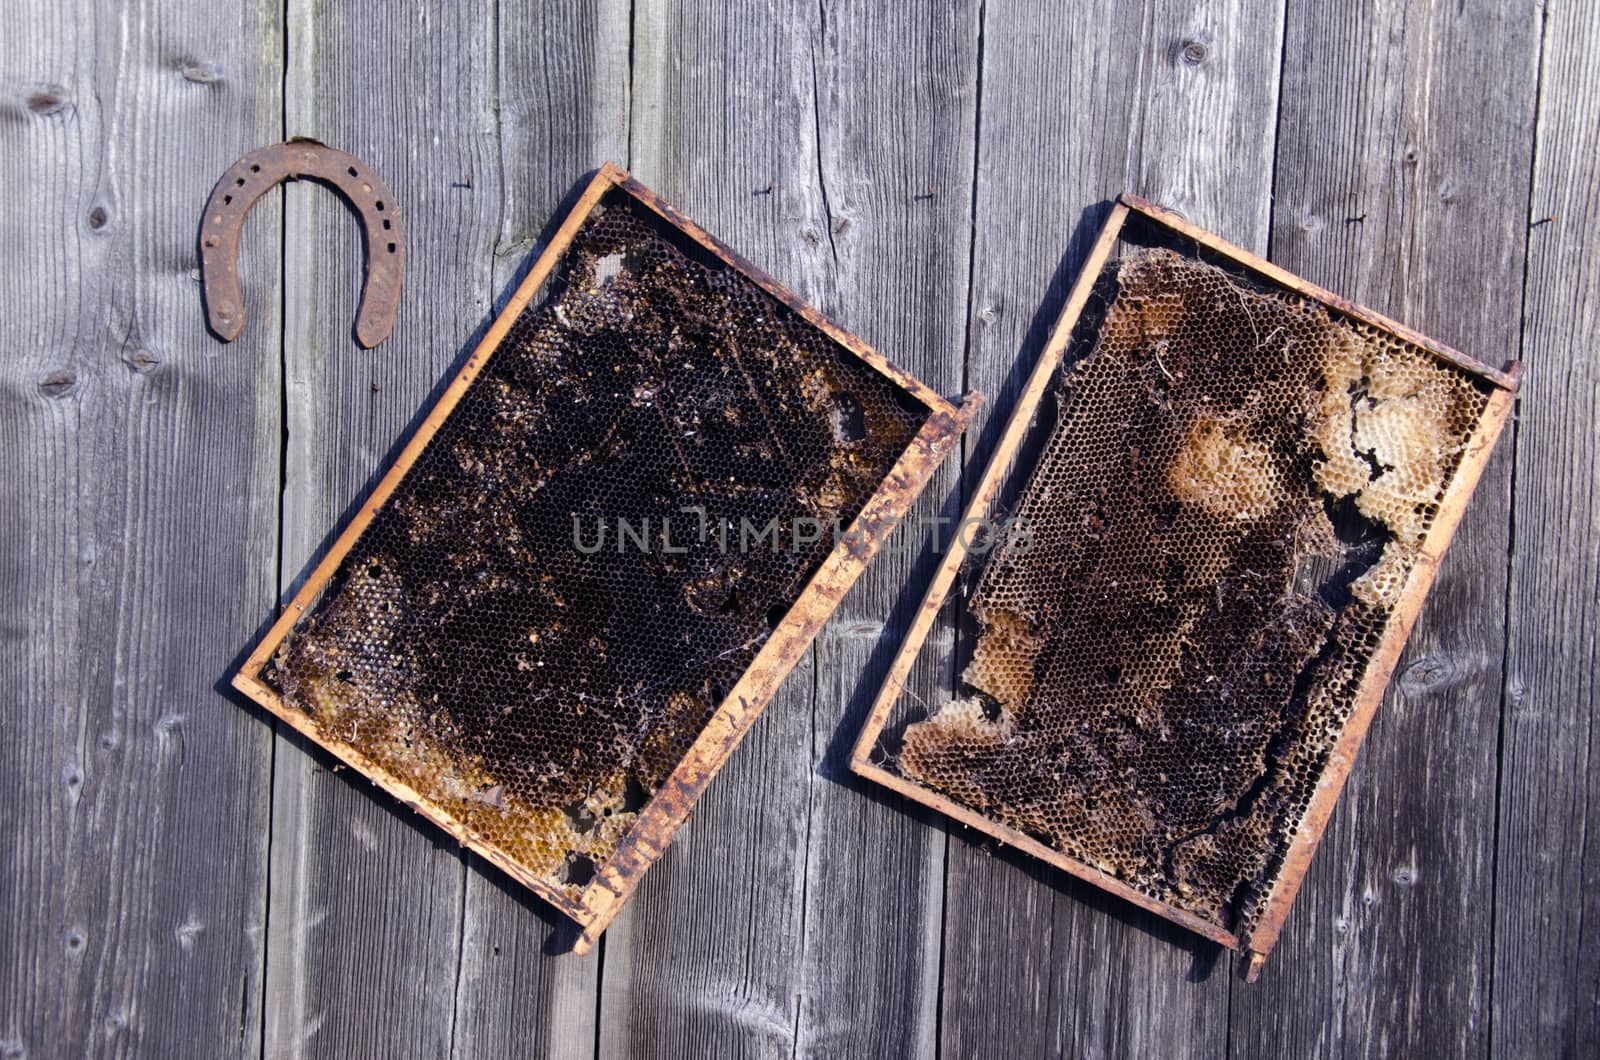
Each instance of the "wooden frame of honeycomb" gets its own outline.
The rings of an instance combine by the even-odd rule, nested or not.
[[[955,586],[971,542],[958,537],[938,568],[851,755],[853,771],[1245,955],[1244,974],[1253,981],[1278,936],[1431,581],[1509,411],[1520,377],[1520,365],[1499,371],[1334,295],[1183,220],[1126,194],[1113,207],[970,502],[962,525],[994,525],[1011,503],[1015,513],[1072,514],[1079,521],[1029,528],[1055,555],[1037,562],[1032,595],[1016,589],[1023,561],[990,559],[965,599],[975,629],[962,682],[969,694],[942,705],[910,704],[901,696],[913,665]],[[1279,542],[1265,541],[1284,577],[1253,590],[1243,576],[1260,576],[1245,563],[1176,562],[1167,542],[1232,531],[1291,509]],[[1187,715],[1161,714],[1200,679],[1281,699],[1279,729],[1262,736],[1240,712],[1207,730]],[[1152,620],[1171,642],[1135,639],[1107,647],[1116,638],[1093,618],[1105,598]],[[1330,338],[1330,355],[1280,334],[1254,334],[1256,305]],[[1194,403],[1201,376],[1254,371],[1253,384],[1232,405],[1207,393],[1193,404],[1173,412],[1176,394]],[[1186,338],[1191,360],[1169,369],[1167,335],[1210,336],[1210,319],[1233,316],[1234,343],[1251,355],[1231,357],[1222,339]],[[1229,789],[1202,756],[1217,746],[1249,746],[1241,758],[1260,775]],[[1260,414],[1273,364],[1293,366],[1307,382],[1291,403]],[[1406,445],[1393,439],[1420,425],[1455,423],[1438,450],[1408,461]],[[1197,314],[1172,292],[1186,268],[1225,292]],[[1218,634],[1226,598],[1266,597],[1255,626]],[[1257,859],[1220,870],[1223,832],[1267,822],[1238,845]],[[1340,542],[1335,519],[1378,528],[1382,551],[1370,538],[1358,545]],[[1111,556],[1108,514],[1134,512],[1137,530],[1122,527],[1124,554]],[[1140,449],[1137,423],[1163,423],[1160,453]],[[1120,241],[1155,249],[1105,270]],[[1324,580],[1302,594],[1298,585],[1308,552]],[[1274,458],[1270,438],[1297,437],[1293,459]],[[1225,885],[1209,898],[1192,885],[1212,871]],[[1194,644],[1231,637],[1226,653],[1207,658]],[[1178,779],[1204,789],[1204,799],[1170,792]],[[1089,676],[1072,687],[1047,677],[1069,670]],[[1351,629],[1342,656],[1323,648]],[[1242,662],[1237,673],[1209,666],[1219,658]],[[1337,582],[1338,607],[1315,594]],[[1401,385],[1400,373],[1421,373],[1431,381]],[[1132,410],[1096,419],[1101,404]],[[1161,511],[1138,493],[1154,484]],[[1047,392],[1060,388],[1061,401],[1041,408]],[[1274,784],[1294,797],[1272,804]],[[1146,596],[1135,601],[1129,582],[1140,581]]]
[[[728,758],[849,588],[908,509],[940,461],[951,450],[978,405],[973,394],[958,407],[890,363],[863,342],[838,327],[754,266],[687,220],[618,167],[607,164],[593,178],[523,282],[387,472],[233,678],[234,687],[456,838],[459,842],[578,922],[582,930],[573,947],[580,954],[590,947],[631,894],[643,873],[662,853],[704,789]],[[413,598],[396,589],[407,573],[389,555],[379,564],[363,535],[399,524],[404,531],[395,542],[430,535],[435,542],[451,528],[445,525],[485,497],[441,491],[438,482],[461,482],[458,472],[485,482],[489,464],[526,462],[514,445],[500,450],[481,443],[486,435],[493,444],[535,428],[552,434],[551,422],[570,423],[571,431],[551,442],[579,454],[566,466],[592,466],[584,461],[611,460],[626,478],[655,455],[676,453],[686,480],[707,481],[705,474],[694,470],[685,450],[696,444],[733,451],[738,460],[722,456],[721,496],[734,496],[746,488],[737,469],[753,477],[762,459],[796,468],[800,459],[785,449],[777,410],[770,409],[752,376],[760,342],[788,342],[783,379],[803,398],[785,409],[789,426],[805,425],[810,437],[832,437],[837,444],[822,451],[828,458],[804,465],[809,499],[850,495],[860,501],[833,506],[836,524],[849,522],[845,532],[815,548],[813,566],[796,561],[775,604],[763,597],[758,604],[740,598],[737,591],[713,578],[687,582],[706,599],[679,599],[686,608],[712,612],[706,623],[726,630],[729,614],[749,606],[759,633],[744,637],[732,664],[721,660],[728,652],[712,655],[716,676],[690,690],[628,692],[662,699],[674,727],[668,745],[655,747],[650,789],[642,791],[631,775],[624,785],[622,768],[606,760],[607,749],[624,747],[641,756],[649,735],[636,735],[632,744],[614,734],[629,726],[615,722],[625,693],[619,684],[615,701],[583,694],[581,675],[562,673],[549,680],[551,703],[532,707],[514,693],[487,718],[480,706],[471,706],[476,728],[520,729],[510,735],[523,748],[538,744],[543,775],[519,783],[579,785],[550,806],[519,798],[510,780],[486,765],[486,756],[469,749],[487,746],[488,735],[462,723],[448,694],[449,682],[458,672],[469,675],[461,680],[487,683],[471,674],[505,663],[506,652],[487,658],[476,641],[473,652],[461,652],[426,624],[397,636],[392,615]],[[613,384],[622,368],[582,355],[567,358],[560,373],[525,352],[541,333],[528,321],[545,320],[536,327],[550,327],[547,309],[571,335],[601,333],[563,315],[563,302],[535,302],[550,280],[568,275],[581,275],[580,299],[604,288],[612,299],[608,328],[654,313],[636,286],[619,295],[613,282],[618,270],[638,269],[643,274],[664,259],[688,261],[670,289],[679,311],[696,297],[725,306],[741,299],[754,332],[713,341],[714,326],[701,317],[681,326],[703,337],[685,340],[675,324],[660,348],[677,351],[670,365],[657,353],[626,354],[660,374],[668,390],[686,380],[670,414],[653,388]],[[636,646],[645,626],[672,626],[671,621],[645,614],[636,625],[621,611],[621,592],[596,605],[583,598],[594,585],[573,574],[573,568],[592,569],[594,556],[561,559],[569,585],[550,585],[552,568],[539,565],[551,556],[518,544],[523,524],[502,518],[447,555],[456,562],[462,552],[492,548],[516,551],[533,594],[542,594],[560,614],[606,610],[616,635],[607,644],[585,632],[563,658],[610,653],[613,658],[644,650]],[[837,401],[850,399],[849,388],[829,390],[841,380],[853,380],[858,393],[870,392],[879,420],[894,419],[894,447],[880,446],[870,462],[854,444],[867,435],[841,440]],[[604,450],[612,438],[570,408],[572,388],[642,412],[632,422],[647,422],[641,441],[632,450]],[[679,251],[638,250],[643,265],[629,264],[641,243],[622,243],[614,253],[572,264],[592,219],[601,227],[623,215],[636,219],[616,221],[658,231]],[[354,702],[368,670],[382,669],[391,657],[397,662],[379,677],[391,684],[425,662],[434,678],[445,677],[427,697],[410,688],[393,696],[372,694],[367,706]],[[517,628],[511,644],[520,672],[543,666],[548,642],[564,634],[559,620],[545,627]],[[562,733],[571,730],[574,715],[609,719],[606,741],[562,751]],[[512,568],[478,569],[476,583],[433,579],[431,592],[450,606]],[[696,394],[723,395],[703,438],[694,430],[668,430],[669,419],[688,408],[690,421],[700,421]],[[500,513],[543,503],[546,476],[531,485],[521,480],[515,500],[499,504]],[[660,580],[663,570],[680,561],[663,522],[661,556],[649,557],[657,565],[638,578]],[[358,645],[383,657],[375,664],[341,648],[337,637],[357,627]],[[489,607],[468,615],[462,625],[499,622],[504,609]],[[504,350],[517,357],[518,378],[508,381],[495,357]],[[553,717],[567,728],[527,732],[529,717]],[[697,651],[689,632],[675,631],[674,650],[690,657]],[[705,342],[730,350],[708,372]],[[640,503],[662,504],[658,494],[671,493],[646,476],[651,494]],[[792,499],[795,489],[776,482],[765,496]],[[433,489],[425,519],[415,516],[422,489]],[[740,424],[732,394],[740,394],[752,410]],[[752,439],[760,444],[738,451],[726,438]],[[555,876],[555,868],[571,869],[580,860],[582,875]],[[607,337],[607,348],[629,349],[628,340]],[[628,672],[636,676],[650,667],[635,658]],[[871,408],[866,423],[850,429],[870,433],[874,428]],[[562,772],[562,753],[572,776],[551,780],[550,774]],[[496,598],[514,609],[519,596],[503,594]],[[437,436],[446,455],[442,458],[428,449]],[[629,718],[642,733],[650,719]],[[479,426],[463,427],[470,408]],[[646,567],[646,556],[636,555],[627,561]],[[473,392],[473,384],[481,379],[488,389]],[[700,544],[707,542],[703,511]],[[572,281],[561,279],[565,293],[573,290]],[[413,515],[395,515],[411,503]],[[566,860],[547,864],[546,854]],[[373,622],[390,626],[372,633]],[[624,552],[619,529],[616,553]],[[457,444],[468,437],[477,448]],[[494,695],[515,684],[494,687]],[[837,513],[855,512],[847,521]],[[355,594],[355,604],[340,604]],[[496,413],[485,418],[485,405]],[[702,364],[684,363],[699,356]]]

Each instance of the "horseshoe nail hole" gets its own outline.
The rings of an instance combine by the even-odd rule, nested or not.
[[[377,200],[375,204],[376,211],[383,212],[385,209],[385,203],[381,200]]]
[[[396,253],[397,249],[397,244],[394,242],[388,242],[387,247],[388,253],[392,254]]]
[[[246,183],[244,177],[238,177],[235,182],[237,187],[243,187]]]
[[[205,238],[204,245],[209,248],[215,248],[219,243],[219,238],[215,235],[210,235]]]
[[[224,195],[223,201],[224,205],[231,204],[233,197],[231,193]]]
[[[261,169],[260,164],[252,164],[250,167],[250,171],[253,173],[259,173]]]
[[[386,230],[390,230],[392,227],[391,221],[388,219],[384,219],[382,222],[382,227]]]
[[[349,167],[347,170],[349,176],[354,177],[358,176],[358,170],[354,167]]]

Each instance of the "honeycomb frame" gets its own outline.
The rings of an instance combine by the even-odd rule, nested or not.
[[[888,535],[895,529],[940,462],[955,445],[981,399],[973,393],[956,405],[897,367],[679,213],[619,167],[609,163],[596,172],[533,267],[397,457],[233,677],[232,686],[575,921],[581,930],[572,947],[577,954],[588,950],[631,895],[645,870],[662,855],[675,832]],[[328,729],[311,712],[292,703],[270,681],[275,657],[339,587],[340,568],[396,493],[479,376],[560,269],[581,229],[605,198],[625,195],[633,210],[742,277],[820,334],[844,363],[852,363],[917,412],[920,425],[867,496],[856,515],[775,622],[746,667],[707,716],[672,769],[644,799],[613,848],[582,885],[554,887],[545,873],[535,872],[456,809],[411,783],[368,751]]]
[[[985,814],[900,767],[906,723],[896,738],[885,735],[910,712],[925,711],[924,725],[939,716],[939,709],[903,704],[905,684],[941,612],[956,592],[971,543],[958,535],[936,572],[889,668],[852,751],[852,771],[1244,955],[1244,976],[1253,982],[1273,948],[1444,553],[1515,400],[1521,369],[1517,363],[1499,371],[1367,308],[1358,306],[1184,220],[1179,215],[1126,193],[1114,203],[962,517],[964,525],[987,525],[1031,482],[1040,465],[1041,402],[1060,377],[1067,352],[1097,345],[1104,321],[1089,309],[1120,241],[1178,248],[1179,256],[1216,265],[1258,287],[1321,306],[1328,317],[1415,348],[1468,377],[1487,394],[1439,498],[1437,512],[1415,546],[1415,557],[1402,583],[1384,588],[1393,602],[1376,643],[1348,696],[1348,711],[1314,777],[1314,784],[1281,858],[1264,873],[1257,917],[1237,931],[1150,893],[999,818],[1001,810]],[[1008,711],[989,724],[980,701],[960,701],[943,718],[955,739],[1008,739]],[[1008,651],[1026,631],[986,626],[978,641],[1001,635]],[[966,683],[981,689],[969,667]]]

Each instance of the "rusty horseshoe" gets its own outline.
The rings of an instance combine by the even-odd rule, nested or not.
[[[369,349],[389,338],[394,325],[404,271],[405,249],[402,213],[386,183],[356,157],[309,139],[297,139],[252,151],[238,160],[220,179],[208,200],[199,235],[203,294],[209,326],[222,340],[232,342],[244,328],[243,298],[237,270],[238,247],[246,215],[262,195],[286,179],[318,179],[336,188],[361,218],[366,250],[366,273],[354,332],[360,345]]]

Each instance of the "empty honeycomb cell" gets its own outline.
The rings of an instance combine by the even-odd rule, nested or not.
[[[790,534],[790,527],[850,525],[905,452],[930,412],[895,383],[751,280],[667,226],[626,193],[613,189],[583,219],[541,301],[523,311],[346,555],[314,606],[286,635],[261,676],[285,705],[456,820],[470,837],[503,852],[550,893],[574,899],[605,864],[836,544],[830,533]],[[739,529],[771,524],[782,536],[740,541]]]
[[[886,769],[1240,938],[1248,937],[1295,837],[1469,437],[1486,408],[1488,388],[1472,375],[1421,349],[1288,290],[1262,285],[1173,250],[1151,248],[1120,262],[1091,351],[1054,380],[1057,410],[1010,515],[1030,527],[1032,550],[989,555],[966,601],[974,638],[957,699],[906,719],[885,747]]]

